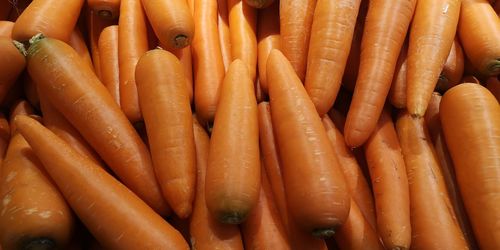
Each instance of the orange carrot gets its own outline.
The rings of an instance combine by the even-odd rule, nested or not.
[[[95,164],[72,149],[54,134],[37,122],[27,116],[18,116],[15,122],[20,132],[26,139],[52,179],[61,190],[64,197],[74,211],[85,225],[104,247],[115,249],[129,248],[134,249],[150,249],[154,247],[164,249],[190,249],[181,234],[166,222],[147,205],[122,184]]]
[[[491,93],[481,85],[468,83],[463,83],[452,88],[444,94],[440,106],[440,118],[447,145],[455,167],[457,182],[478,243],[481,249],[496,249],[500,247],[500,240],[498,228],[500,201],[500,188],[496,184],[500,179],[500,105]]]
[[[75,27],[75,28],[71,34],[68,43],[80,56],[89,66],[89,67],[93,68],[93,63],[88,49],[83,36],[81,32],[78,28],[79,27]]]
[[[159,213],[163,215],[168,213],[167,203],[162,198],[159,186],[155,178],[150,157],[148,150],[106,89],[91,70],[70,46],[58,40],[47,38],[39,38],[34,40],[28,52],[28,71],[36,82],[41,92],[46,93],[46,97],[82,135],[123,182],[126,185]],[[54,75],[60,76],[54,79]]]
[[[403,45],[416,5],[417,0],[391,2],[383,0],[370,1],[364,28],[361,46],[360,65],[352,100],[346,120],[344,135],[347,145],[351,147],[357,147],[366,142],[375,128],[390,89],[399,53]],[[393,14],[398,15],[395,18]]]
[[[42,33],[46,36],[65,41],[69,41],[71,33],[75,26],[83,4],[85,0],[70,0],[66,1],[50,0],[33,0],[17,19],[12,32],[12,38],[19,41],[28,41],[30,38],[38,33]]]
[[[463,53],[462,48],[459,42],[458,37],[456,37],[453,43],[450,51],[437,82],[436,89],[438,92],[443,93],[453,86],[459,84],[462,78],[464,70],[464,57]]]
[[[191,213],[195,190],[196,174],[195,151],[192,116],[189,98],[182,67],[178,59],[172,53],[158,49],[148,52],[139,59],[136,69],[136,80],[138,88],[139,99],[147,131],[148,139],[152,157],[154,169],[164,197],[173,209],[177,216],[185,220]]]
[[[228,0],[217,0],[218,26],[218,33],[221,51],[224,68],[226,72],[229,66],[232,61],[231,50],[231,39],[229,25],[229,17],[228,4]]]
[[[0,103],[5,98],[9,90],[13,85],[18,77],[24,69],[26,64],[25,57],[19,52],[24,50],[22,45],[18,43],[15,45],[11,39],[6,37],[0,37],[0,99]]]
[[[12,30],[14,26],[14,23],[10,21],[0,21],[0,37],[4,37],[11,38]]]
[[[438,249],[444,246],[448,249],[469,249],[464,236],[456,220],[454,213],[435,154],[429,134],[423,118],[410,115],[407,111],[401,111],[397,118],[396,127],[404,158],[408,178],[410,197],[411,235],[412,233],[411,247],[417,249]],[[437,235],[439,235],[439,240],[435,240]]]
[[[260,85],[262,90],[266,93],[268,92],[268,84],[266,78],[267,75],[266,70],[267,61],[269,54],[272,49],[280,49],[279,10],[279,3],[275,1],[272,5],[267,8],[260,10],[258,14],[258,26],[257,30],[258,46],[258,72]]]
[[[500,42],[500,21],[498,16],[492,6],[485,0],[463,0],[460,12],[460,17],[458,25],[458,34],[466,55],[476,69],[483,74],[487,76],[492,76],[500,74]]]
[[[193,119],[194,131],[194,137],[196,149],[197,180],[196,193],[190,224],[191,244],[194,249],[204,250],[221,249],[243,249],[243,244],[239,228],[235,225],[222,224],[210,213],[206,205],[205,192],[205,183],[209,150],[209,139],[208,135],[202,126],[198,123],[196,118]]]
[[[316,4],[311,30],[311,34],[307,59],[307,68],[304,86],[314,104],[319,115],[322,116],[328,112],[333,105],[341,84],[342,77],[349,53],[361,0],[338,1],[322,0],[318,0]]]
[[[409,40],[407,74],[407,107],[410,114],[418,116],[423,116],[427,108],[428,103],[436,85],[441,71],[449,53],[455,36],[460,12],[461,0],[419,0],[417,5],[412,23]]]
[[[87,21],[89,44],[93,65],[94,70],[97,76],[102,80],[99,52],[98,45],[98,41],[101,33],[104,28],[108,26],[117,24],[117,22],[113,20],[100,18],[97,14],[91,11],[87,11],[86,15]]]
[[[402,47],[396,64],[396,68],[394,73],[388,98],[390,103],[395,107],[401,109],[406,108],[407,100],[407,95],[406,91],[407,83],[407,60],[408,44],[409,43],[405,42]]]
[[[500,103],[500,79],[499,81],[498,77],[491,77],[487,80],[486,85],[486,86],[491,93],[496,97],[497,101],[499,101]]]
[[[292,65],[301,82],[305,81],[307,61],[307,56],[311,29],[316,2],[316,0],[281,0],[279,13],[280,19],[280,25],[281,49]]]
[[[330,237],[346,221],[349,212],[350,200],[347,186],[335,152],[328,140],[320,118],[315,110],[314,105],[308,96],[291,64],[280,51],[273,49],[269,56],[267,67],[268,81],[274,83],[269,85],[269,92],[273,127],[279,149],[279,153],[283,168],[283,180],[286,192],[288,211],[295,222],[300,224],[301,228],[319,237]]]
[[[211,137],[205,191],[207,206],[211,213],[221,222],[231,224],[239,224],[243,222],[257,203],[260,189],[259,140],[258,128],[257,107],[252,81],[246,65],[242,60],[237,59],[232,62],[224,79]]]
[[[87,0],[87,4],[90,9],[98,16],[102,18],[109,19],[115,19],[119,17],[120,11],[120,0]]]
[[[188,91],[188,95],[190,102],[191,103],[193,99],[193,81],[192,62],[191,49],[190,45],[180,49],[176,49],[168,50],[170,52],[174,54],[179,60],[182,66],[184,74],[183,75],[186,79],[185,83]],[[164,46],[160,44],[160,48],[164,48]]]
[[[101,80],[108,90],[117,105],[120,105],[120,93],[119,86],[120,88],[119,73],[119,46],[118,42],[119,38],[119,29],[118,25],[112,25],[103,29],[99,36],[98,43],[98,51],[99,56],[100,65]]]

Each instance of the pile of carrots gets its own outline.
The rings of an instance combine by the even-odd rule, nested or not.
[[[268,249],[500,249],[500,18],[500,0],[117,0],[0,0],[0,250],[33,249]]]

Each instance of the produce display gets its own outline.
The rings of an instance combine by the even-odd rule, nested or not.
[[[500,249],[500,0],[98,0],[0,0],[0,250],[175,249],[212,250],[216,249],[319,250]]]

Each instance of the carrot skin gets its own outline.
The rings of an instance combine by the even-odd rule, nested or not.
[[[269,54],[272,49],[280,49],[279,5],[279,2],[274,2],[271,6],[258,11],[258,26],[257,30],[258,46],[258,71],[260,86],[264,93],[268,92],[267,76],[266,69],[267,61]]]
[[[231,48],[231,38],[229,26],[229,19],[228,0],[217,0],[217,7],[218,19],[217,23],[218,29],[218,33],[221,51],[222,58],[225,72],[226,72],[229,66],[232,61]]]
[[[451,49],[444,65],[436,86],[436,90],[443,94],[446,91],[450,88],[460,83],[463,75],[464,69],[464,57],[462,47],[459,41],[457,36],[453,42]]]
[[[80,56],[91,68],[93,67],[93,63],[88,49],[82,33],[81,32],[78,28],[79,27],[75,27],[70,36],[68,43]]]
[[[120,72],[119,63],[119,29],[118,25],[112,25],[103,29],[99,37],[98,42],[99,60],[102,64],[100,63],[101,80],[108,90],[108,91],[118,106],[120,105],[120,91],[119,70]]]
[[[399,109],[403,109],[406,108],[407,100],[407,95],[406,91],[407,85],[407,60],[408,44],[406,40],[401,49],[399,56],[397,61],[395,70],[388,97],[390,103],[395,107]]]
[[[11,38],[12,30],[14,26],[14,22],[8,21],[6,21],[0,20],[0,37],[6,37]]]

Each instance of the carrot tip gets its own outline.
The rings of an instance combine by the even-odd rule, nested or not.
[[[41,238],[32,238],[25,240],[24,240],[19,249],[26,250],[45,250],[56,249],[56,245],[54,240],[49,238],[43,237],[39,237]]]
[[[99,16],[105,18],[112,18],[112,12],[108,10],[99,10],[97,14]]]
[[[23,56],[26,56],[27,54],[27,52],[23,43],[14,40],[13,42],[14,46],[18,49]]]
[[[332,228],[321,228],[319,229],[314,229],[312,233],[313,235],[313,236],[321,238],[327,238],[331,237],[335,234],[335,230]]]
[[[219,221],[225,224],[232,224],[237,225],[235,224],[240,224],[246,219],[247,215],[247,213],[243,213],[237,212],[233,211],[235,212],[226,212],[221,214],[218,219],[219,219]]]
[[[177,48],[182,48],[187,46],[188,44],[189,46],[189,40],[187,36],[182,34],[178,35],[177,35],[174,40],[175,46]]]

